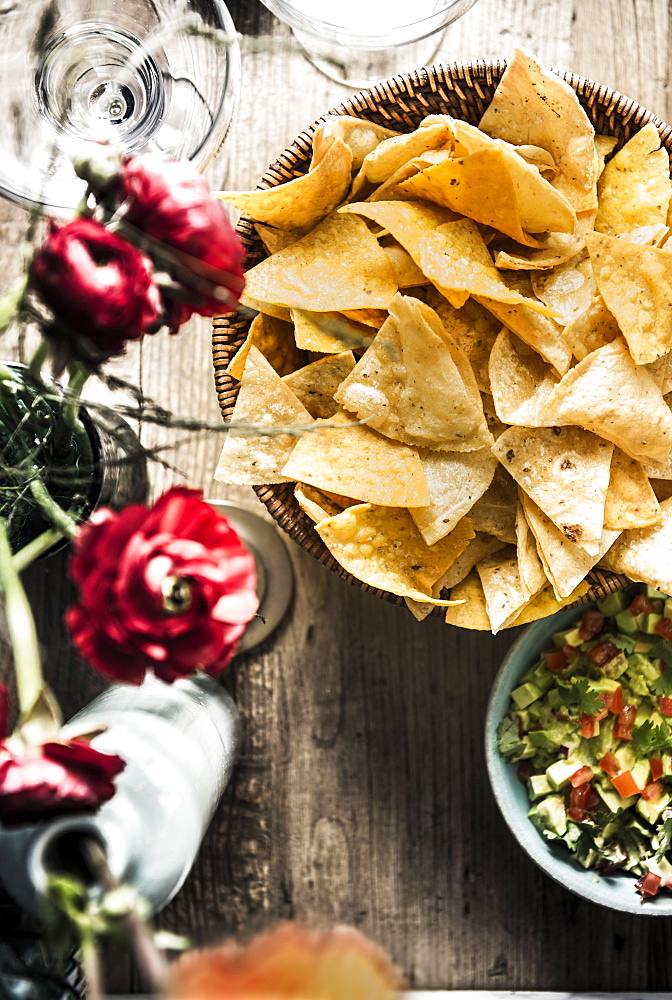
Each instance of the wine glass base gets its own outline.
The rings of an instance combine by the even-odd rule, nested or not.
[[[372,48],[344,45],[292,27],[292,32],[304,55],[314,67],[331,80],[349,87],[366,88],[400,73],[411,71],[421,66],[430,65],[435,57],[445,33],[445,28],[422,39],[386,47]]]
[[[257,592],[260,604],[257,614],[245,631],[238,648],[239,653],[248,652],[259,645],[275,631],[287,612],[293,593],[294,580],[291,564],[286,546],[276,526],[248,509],[228,501],[208,500],[208,504],[227,519],[255,560],[257,572]]]

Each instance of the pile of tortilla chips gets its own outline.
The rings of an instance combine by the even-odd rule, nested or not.
[[[445,115],[430,115],[410,134],[399,134],[360,119],[333,116],[316,130],[309,173],[271,189],[220,195],[253,219],[269,257],[249,270],[243,303],[258,313],[228,370],[241,384],[216,476],[222,482],[255,485],[293,482],[297,501],[339,564],[361,582],[403,597],[418,619],[444,605],[447,623],[494,631],[550,614],[588,592],[587,573],[599,566],[672,593],[672,235],[670,163],[655,126],[648,124],[615,153],[616,138],[596,134],[572,88],[520,49],[510,62],[478,127]]]

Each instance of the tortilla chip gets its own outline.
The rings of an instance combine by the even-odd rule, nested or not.
[[[669,555],[672,550],[672,497],[660,503],[662,519],[657,525],[624,531],[601,560],[600,565],[614,572],[623,574],[633,581],[645,583],[665,593],[670,593],[672,586],[672,560]]]
[[[559,171],[552,184],[565,195],[577,212],[594,209],[597,203],[596,188],[598,165],[594,141],[594,130],[574,91],[570,85],[540,65],[530,53],[517,47],[498,84],[494,97],[481,119],[480,128],[489,135],[516,144],[532,144],[548,151]]]
[[[563,326],[572,321],[587,309],[597,288],[588,254],[584,249],[581,253],[562,264],[558,265],[550,272],[532,274],[531,281],[535,295],[555,313],[557,322]]]
[[[366,156],[352,186],[352,196],[356,197],[364,190],[383,183],[407,163],[428,150],[440,149],[454,146],[454,135],[449,118],[434,124],[421,126],[413,132],[393,137],[382,142]]]
[[[461,309],[455,309],[432,285],[427,293],[427,303],[438,315],[446,332],[459,348],[463,351],[469,362],[478,388],[482,392],[490,392],[488,365],[492,347],[501,328],[501,324],[488,310],[473,299],[469,299]]]
[[[504,328],[497,338],[490,354],[490,383],[494,404],[498,418],[505,424],[531,427],[554,426],[558,423],[557,413],[548,407],[548,400],[558,383],[550,368],[535,351],[509,331]]]
[[[298,234],[277,229],[260,223],[256,223],[255,228],[268,255],[273,254],[284,248],[293,244],[299,238]]]
[[[226,370],[227,374],[240,381],[242,377],[249,349],[253,345],[258,348],[277,373],[282,377],[294,371],[303,364],[303,353],[296,347],[292,326],[282,320],[259,313],[252,321],[245,341],[233,357]]]
[[[491,630],[495,634],[510,621],[516,617],[527,601],[527,597],[520,576],[516,549],[513,545],[506,548],[481,560],[476,567],[484,593],[487,612]]]
[[[640,461],[664,462],[672,446],[672,414],[654,380],[647,370],[634,364],[621,337],[590,354],[565,375],[548,399],[547,406],[557,412],[561,421],[579,425],[611,441],[633,458]]]
[[[355,501],[350,501],[342,505],[336,502],[324,492],[306,484],[297,483],[294,491],[294,495],[301,508],[315,523],[338,514],[345,508],[352,505]]]
[[[339,408],[333,397],[338,387],[355,365],[355,360],[351,351],[319,359],[283,378],[284,383],[291,389],[313,418],[325,418],[333,416]]]
[[[533,598],[529,602],[514,621],[510,623],[510,628],[536,621],[550,616],[562,609],[574,603],[587,594],[590,589],[590,585],[586,580],[576,586],[572,593],[562,600],[556,599],[550,587],[546,588]]]
[[[428,506],[430,499],[420,459],[416,449],[387,438],[365,425],[353,424],[354,416],[341,411],[327,421],[316,421],[316,429],[300,439],[283,471],[285,477],[365,502],[370,502],[381,506],[402,507]]]
[[[287,433],[263,434],[259,428],[295,426],[306,427],[313,424],[313,419],[258,349],[251,344],[231,420],[214,478],[220,482],[242,485],[259,485],[290,481],[281,471],[297,442],[297,436]],[[248,432],[235,429],[236,425],[248,426]]]
[[[571,542],[583,545],[599,542],[603,527],[605,500],[608,486],[613,445],[583,429],[571,426],[533,429],[512,426],[498,438],[493,448],[493,452],[510,474],[524,490],[564,533]]]
[[[551,231],[574,233],[576,222],[574,211],[563,195],[558,192],[542,177],[537,168],[528,164],[511,149],[490,140],[490,147],[456,159],[445,159],[399,184],[399,192],[439,204],[507,235],[523,245],[537,247],[539,242],[529,234]]]
[[[585,245],[585,241],[582,235],[569,234],[554,232],[538,240],[541,245],[539,249],[519,246],[512,247],[509,251],[502,250],[498,251],[495,257],[495,264],[498,268],[529,271],[544,271],[555,267],[566,262],[580,251]]]
[[[626,233],[637,227],[666,223],[672,191],[672,183],[670,179],[670,160],[666,149],[662,147],[658,128],[650,121],[617,152],[606,166],[598,183],[599,206],[595,222],[596,231],[610,235]]]
[[[357,216],[336,213],[328,217],[306,236],[258,264],[246,273],[246,294],[254,299],[287,307],[322,312],[359,308],[386,308],[397,290],[388,258],[363,220]]]
[[[352,151],[352,172],[359,170],[365,157],[375,149],[382,141],[399,134],[394,131],[367,120],[345,115],[330,115],[316,128],[313,138],[313,162],[321,160],[325,154],[325,148],[328,148],[336,137],[342,140]]]
[[[576,359],[581,360],[593,351],[611,342],[622,334],[613,314],[610,312],[596,286],[587,308],[563,328],[563,336],[568,347]]]
[[[255,221],[268,224],[278,229],[304,234],[310,231],[345,199],[351,183],[352,150],[339,138],[335,137],[326,145],[318,162],[311,164],[309,172],[277,186],[248,192],[218,192],[216,196],[237,208]]]
[[[669,304],[672,300],[672,252],[659,248],[643,247],[620,238],[591,233],[585,236],[599,290],[608,308],[616,319],[635,362],[640,365],[653,361],[672,349],[672,311]]]
[[[528,309],[546,316],[553,315],[553,311],[537,300],[526,297],[505,283],[494,264],[476,224],[467,218],[441,225],[431,233],[425,236],[420,245],[420,268],[455,308],[460,308],[470,295],[511,305],[523,305]]]
[[[451,589],[451,598],[456,602],[454,606],[446,608],[445,623],[458,627],[482,631],[490,631],[491,627],[486,605],[485,597],[478,573],[474,569],[469,575]]]
[[[456,214],[449,210],[438,206],[417,202],[389,201],[378,201],[347,204],[339,209],[339,215],[353,213],[372,220],[385,229],[409,254],[420,267],[420,248],[426,235],[434,232],[436,228],[445,223],[457,219]]]
[[[285,322],[291,322],[291,315],[288,308],[271,303],[263,302],[253,298],[244,290],[240,298],[239,306],[253,311],[260,314],[267,315]]]
[[[390,306],[390,316],[366,352],[336,392],[335,398],[348,410],[388,437],[414,445],[452,451],[459,450],[472,451],[489,444],[491,439],[486,427],[478,392],[469,393],[447,343],[432,327],[425,317],[422,302],[399,294]],[[439,318],[434,318],[443,334]]]
[[[465,579],[480,560],[484,557],[502,549],[507,544],[499,539],[481,532],[477,532],[474,538],[470,540],[466,548],[438,581],[435,586],[437,596],[443,588],[449,590]]]
[[[476,502],[469,515],[475,531],[492,535],[506,543],[516,543],[515,521],[516,507],[518,493],[516,483],[501,465],[498,464],[491,484],[481,498]]]
[[[529,525],[524,512],[523,503],[519,500],[516,509],[516,527],[518,571],[523,592],[528,600],[535,595],[547,585],[549,581],[538,552],[536,539]]]
[[[430,283],[422,271],[405,249],[395,240],[388,236],[381,239],[381,245],[390,262],[396,283],[399,288],[411,288]]]
[[[497,463],[488,448],[466,453],[458,452],[421,451],[420,456],[430,496],[430,503],[428,507],[414,508],[410,512],[426,543],[430,546],[449,533],[482,495],[491,483]]]
[[[373,332],[369,328],[346,317],[340,312],[317,312],[293,308],[290,313],[294,326],[294,338],[298,349],[324,354],[340,354],[347,349],[364,349],[371,343]]]
[[[615,448],[612,458],[610,481],[605,504],[605,527],[612,529],[627,529],[652,525],[658,523],[661,519],[660,506],[647,476],[641,464],[628,456],[618,448]]]
[[[464,518],[451,534],[432,546],[427,546],[414,524],[407,510],[376,506],[368,503],[349,508],[338,515],[320,522],[316,526],[316,530],[329,550],[345,570],[369,586],[413,599],[446,606],[451,602],[433,597],[431,591],[432,586],[464,549],[474,534],[468,519]]]

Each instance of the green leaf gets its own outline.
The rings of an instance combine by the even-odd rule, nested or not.
[[[651,647],[647,653],[648,659],[653,659],[658,658],[662,659],[666,666],[672,667],[672,643],[666,640],[660,639],[655,645]]]
[[[633,731],[631,746],[637,756],[642,757],[649,757],[666,750],[672,750],[672,732],[665,723],[655,726],[647,719]]]
[[[604,707],[604,702],[590,686],[588,678],[579,678],[574,680],[569,688],[561,692],[561,696],[565,704],[569,706],[577,706],[578,710],[586,715],[593,716],[597,715]]]
[[[525,749],[525,745],[520,739],[517,717],[508,715],[501,722],[498,733],[499,745],[499,749],[503,756],[509,759],[515,760],[520,756]]]
[[[658,696],[668,696],[672,695],[672,670],[665,671],[651,683],[650,688],[651,692]]]
[[[672,817],[668,817],[657,829],[657,837],[659,846],[655,856],[657,861],[661,861],[665,856],[672,846]]]

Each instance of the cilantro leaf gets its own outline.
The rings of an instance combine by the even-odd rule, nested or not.
[[[596,716],[604,707],[604,701],[599,697],[597,692],[591,689],[589,680],[586,678],[578,678],[573,680],[570,687],[561,692],[561,696],[565,704],[571,706],[576,705],[579,711],[590,716]]]
[[[657,837],[659,846],[655,856],[657,861],[661,861],[665,856],[672,846],[672,817],[668,817],[657,829]]]
[[[662,639],[652,646],[647,653],[648,659],[653,659],[658,658],[662,659],[666,666],[672,667],[672,642]]]
[[[672,670],[665,671],[657,678],[651,682],[650,687],[651,692],[658,696],[668,696],[672,695]]]
[[[672,749],[672,732],[665,723],[655,726],[648,720],[645,720],[642,724],[633,730],[631,747],[638,757],[649,757],[659,752]]]
[[[499,726],[498,736],[499,750],[504,757],[514,761],[519,758],[526,749],[525,745],[520,739],[518,723],[517,718],[506,715]]]

